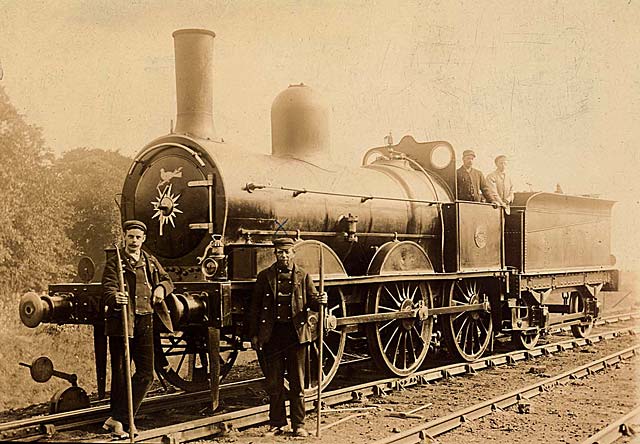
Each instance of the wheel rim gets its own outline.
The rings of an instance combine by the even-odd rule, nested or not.
[[[569,309],[570,313],[576,313],[583,312],[585,308],[585,302],[583,296],[578,292],[574,291],[569,294]],[[574,336],[578,338],[583,338],[587,337],[590,333],[593,327],[593,320],[587,324],[579,325],[572,325],[571,330]]]
[[[344,351],[347,336],[343,329],[326,331],[323,340],[323,364],[322,389],[328,386],[338,370]],[[308,394],[317,390],[318,382],[318,345],[316,340],[308,346],[305,362],[305,393]],[[328,290],[329,301],[325,309],[327,314],[338,317],[342,317],[346,316],[346,300],[342,290],[338,288]]]
[[[534,348],[540,337],[540,330],[537,328],[533,330],[517,331],[513,332],[511,337],[516,348],[523,348],[530,350]],[[519,310],[518,317],[521,319],[530,319],[530,312],[533,308],[533,306],[528,304],[533,300],[535,300],[531,294],[527,293],[526,292],[525,297],[521,303],[523,304]],[[527,326],[529,325],[527,321]]]
[[[467,361],[472,361],[480,357],[488,346],[491,340],[493,328],[491,313],[483,311],[471,311],[451,314],[443,316],[443,333],[449,351],[455,357]],[[461,306],[481,303],[489,297],[481,281],[469,279],[468,280],[456,281],[451,285],[449,291],[445,293],[445,306]]]
[[[162,333],[154,339],[155,369],[158,375],[173,385],[183,390],[190,392],[205,390],[209,388],[210,370],[206,329],[196,328],[169,334]],[[220,381],[229,373],[238,354],[238,349],[235,344],[239,343],[239,338],[232,334],[222,334],[220,340]]]
[[[422,321],[416,318],[398,319],[383,321],[367,325],[370,351],[377,364],[391,374],[399,376],[405,376],[412,373],[423,363],[429,348],[433,325],[433,318],[429,317]],[[407,311],[425,306],[432,307],[432,296],[428,286],[421,282],[393,282],[381,284],[375,288],[375,293],[369,295],[367,313],[391,313],[401,311]]]
[[[518,348],[524,348],[528,350],[533,349],[536,345],[540,337],[540,333],[538,332],[534,333],[530,333],[522,331],[514,333],[513,338]]]

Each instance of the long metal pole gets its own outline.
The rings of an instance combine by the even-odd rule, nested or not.
[[[128,318],[128,307],[126,306],[121,307],[122,314],[123,336],[123,340],[125,352],[125,373],[127,396],[127,403],[129,422],[129,442],[131,443],[135,442],[133,430],[134,430],[134,415],[133,408],[132,385],[130,367],[130,356]],[[119,284],[121,293],[125,293],[124,274],[122,266],[120,251],[116,243],[117,267],[119,275]]]
[[[317,403],[317,420],[316,435],[319,439],[321,436],[321,430],[320,426],[321,420],[321,394],[323,378],[323,347],[324,325],[324,304],[320,302],[319,307],[318,330],[318,380]],[[319,266],[319,290],[321,297],[324,292],[324,258],[322,245],[320,245]]]

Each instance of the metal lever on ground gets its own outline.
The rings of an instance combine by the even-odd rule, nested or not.
[[[43,357],[36,358],[31,365],[21,362],[19,365],[30,369],[31,377],[37,382],[43,383],[48,381],[53,376],[63,379],[69,382],[72,386],[58,391],[50,400],[50,413],[57,413],[89,407],[90,403],[87,393],[77,385],[77,375],[54,370],[52,361],[47,357]]]
[[[31,365],[21,362],[19,365],[30,369],[31,377],[37,382],[43,383],[48,381],[53,376],[60,378],[69,382],[75,387],[77,386],[77,374],[71,374],[55,370],[52,361],[47,357],[43,356],[34,360]]]

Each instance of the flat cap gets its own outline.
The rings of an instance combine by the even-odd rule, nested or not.
[[[145,233],[147,232],[147,228],[145,224],[141,221],[137,220],[128,220],[123,223],[122,228],[123,226],[123,231],[126,232],[131,229],[139,229],[143,231]]]
[[[293,248],[294,244],[294,243],[293,239],[289,238],[276,238],[278,239],[273,240],[274,247],[277,249],[283,249],[287,250]]]
[[[468,149],[463,151],[463,157],[469,156],[470,155],[474,157],[475,159],[476,155],[475,152],[472,150]]]
[[[498,164],[498,161],[502,159],[507,160],[507,156],[505,155],[499,155],[494,159],[494,163]]]

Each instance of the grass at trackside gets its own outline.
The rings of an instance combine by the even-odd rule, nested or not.
[[[71,325],[61,326],[44,324],[32,329],[23,325],[20,320],[18,310],[20,294],[8,294],[0,291],[0,374],[0,411],[28,406],[36,403],[47,402],[59,390],[71,386],[68,382],[54,377],[46,383],[38,383],[32,380],[29,369],[18,365],[19,362],[31,363],[36,357],[47,356],[54,362],[54,369],[65,372],[78,374],[78,385],[90,394],[96,390],[92,327],[88,326]]]

